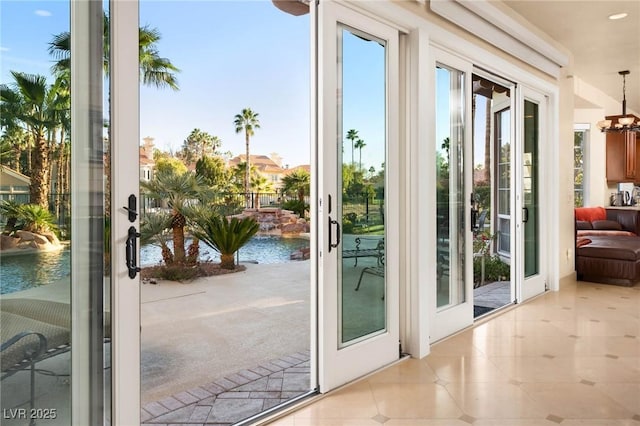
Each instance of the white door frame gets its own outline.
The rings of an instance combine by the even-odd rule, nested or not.
[[[541,141],[548,140],[548,127],[547,123],[548,115],[547,97],[536,91],[524,86],[519,86],[517,93],[516,121],[517,141],[517,149],[513,150],[516,157],[513,170],[515,177],[516,200],[515,216],[517,221],[516,242],[516,281],[517,285],[516,294],[518,303],[545,292],[547,277],[547,259],[544,248],[548,247],[548,231],[546,227],[547,221],[544,216],[546,211],[544,191],[538,191],[538,242],[537,246],[539,263],[538,273],[530,278],[525,278],[525,240],[523,220],[524,212],[524,160],[523,153],[525,140],[524,123],[525,119],[524,102],[529,101],[538,105],[538,188],[547,188],[549,183],[544,160],[548,158],[544,153],[545,147]]]
[[[123,206],[127,206],[129,194],[137,196],[139,212],[139,98],[138,33],[139,29],[138,2],[129,0],[111,0],[110,7],[111,63],[110,76],[111,89],[110,101],[111,179],[112,272],[112,423],[116,425],[136,425],[140,423],[140,286],[139,274],[134,280],[129,277],[125,261],[125,247],[128,231],[131,226],[139,230],[139,217],[131,223]]]
[[[399,31],[332,1],[322,1],[318,7],[318,49],[316,53],[318,74],[317,106],[318,118],[318,222],[319,372],[319,387],[321,392],[326,392],[399,359],[399,203],[399,67]],[[336,216],[338,178],[337,168],[339,143],[343,140],[337,136],[338,123],[337,110],[337,45],[338,23],[343,24],[386,41],[387,124],[386,129],[387,152],[386,159],[387,181],[385,187],[385,207],[386,289],[385,293],[386,315],[386,326],[384,332],[345,347],[340,348],[338,315],[339,309],[338,254],[341,246],[329,252],[329,217],[340,222],[342,218]],[[331,196],[332,211],[329,211],[329,200]]]
[[[429,334],[431,343],[437,341],[473,324],[473,255],[470,206],[470,199],[473,188],[472,181],[472,169],[466,165],[472,157],[473,142],[472,135],[472,127],[470,121],[472,105],[471,86],[471,81],[473,70],[471,63],[436,47],[432,47],[431,52],[428,73],[433,75],[430,95],[433,99],[429,114],[434,117],[433,125],[429,136],[433,143],[429,148],[430,153],[421,159],[424,167],[433,177],[427,181],[435,182],[435,162],[437,145],[442,142],[437,140],[435,119],[436,111],[435,107],[436,79],[435,75],[437,65],[448,66],[464,73],[464,107],[463,111],[464,127],[463,141],[465,161],[463,163],[464,195],[463,193],[465,223],[464,228],[464,243],[465,249],[464,258],[469,260],[465,262],[464,275],[464,302],[454,306],[444,307],[439,310],[437,306],[437,267],[430,270],[430,276],[426,281],[433,283],[429,291],[429,301],[430,323]],[[432,220],[435,226],[435,213],[432,208],[425,207],[422,211],[431,213],[426,215],[427,220]],[[434,199],[430,205],[435,206],[435,189],[433,195]],[[432,262],[436,261],[437,253],[434,252]],[[435,241],[437,234],[434,238],[426,240]]]

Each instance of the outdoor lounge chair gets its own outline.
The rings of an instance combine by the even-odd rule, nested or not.
[[[384,238],[372,238],[358,237],[354,239],[356,244],[354,250],[342,250],[342,258],[355,258],[355,262],[354,267],[358,265],[358,257],[373,257],[377,258],[377,264],[379,265],[384,263]],[[376,241],[375,248],[365,248],[360,246],[366,240]]]
[[[71,347],[71,314],[70,305],[66,303],[35,299],[11,298],[0,301],[0,338],[2,343],[0,347],[1,357],[0,366],[2,373],[1,379],[5,379],[21,370],[30,369],[30,408],[34,409],[35,399],[35,363],[68,351]],[[104,328],[105,336],[110,336],[110,322],[107,314]]]

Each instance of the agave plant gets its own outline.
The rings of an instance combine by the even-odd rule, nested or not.
[[[229,220],[225,217],[213,213],[207,216],[200,216],[196,218],[192,231],[195,236],[220,254],[221,258],[221,268],[234,270],[235,266],[234,255],[236,251],[246,244],[252,236],[256,234],[259,229],[259,224],[252,218],[245,218],[243,219],[233,218]]]

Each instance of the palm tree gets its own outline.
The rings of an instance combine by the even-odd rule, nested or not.
[[[310,173],[303,169],[297,169],[292,172],[284,177],[282,180],[284,186],[283,189],[284,192],[296,192],[298,199],[301,203],[305,203],[304,202],[305,193],[308,193],[310,189]]]
[[[359,138],[358,139],[354,145],[356,149],[359,149],[359,169],[362,169],[362,162],[361,160],[362,148],[366,146],[365,141]]]
[[[143,84],[160,88],[169,88],[175,91],[179,90],[176,74],[181,71],[167,59],[159,56],[157,45],[162,37],[157,29],[144,26],[139,29],[139,58],[140,80]],[[49,45],[49,53],[58,60],[53,67],[53,72],[60,78],[70,81],[70,66],[71,40],[69,32],[63,32],[54,36]],[[110,74],[110,20],[108,15],[103,13],[103,69],[106,76]],[[109,217],[111,209],[110,205],[111,179],[110,167],[111,153],[110,154],[111,144],[107,144],[104,163],[106,179],[104,192],[105,214]]]
[[[221,257],[221,268],[233,270],[235,267],[234,255],[236,251],[246,244],[252,236],[256,234],[259,229],[259,224],[252,218],[247,218],[239,219],[234,217],[230,221],[225,217],[212,212],[208,216],[203,218],[199,217],[192,230],[194,235],[219,253]]]
[[[354,162],[354,141],[360,138],[358,136],[358,131],[354,129],[350,129],[347,133],[346,138],[347,139],[351,141],[351,155],[352,153],[351,160],[352,165]]]
[[[157,29],[144,26],[139,29],[139,55],[140,79],[143,84],[160,88],[168,87],[174,90],[179,90],[176,74],[181,71],[168,60],[170,59],[159,57],[157,46],[162,36]],[[67,72],[70,68],[70,51],[71,41],[69,32],[63,32],[55,36],[49,44],[49,53],[59,60],[53,65],[55,74]],[[109,76],[109,58],[110,52],[109,41],[110,21],[109,17],[105,12],[104,17],[104,41],[103,64],[105,74]]]
[[[273,191],[273,184],[265,177],[256,173],[251,180],[252,191],[254,192],[254,208],[260,208],[260,198],[259,200],[260,193],[271,192]]]
[[[161,200],[167,200],[168,206],[172,209],[170,225],[172,233],[174,256],[174,263],[180,264],[184,264],[186,259],[185,242],[185,227],[187,219],[185,213],[188,206],[191,201],[207,198],[207,192],[200,177],[191,173],[186,173],[180,174],[168,172],[161,172],[156,174],[152,180],[148,182],[141,182],[141,186],[146,190],[149,197]]]
[[[249,198],[250,172],[251,167],[250,160],[250,152],[249,147],[250,141],[250,137],[254,135],[255,129],[260,129],[260,123],[258,119],[259,114],[254,112],[249,108],[244,108],[241,113],[236,115],[234,119],[235,131],[237,133],[245,132],[246,156],[245,161],[247,165],[245,171],[244,187],[245,191],[245,195],[247,203],[247,208],[249,205]]]
[[[29,174],[31,179],[30,190],[30,202],[48,209],[48,203],[50,171],[50,160],[51,150],[50,141],[48,137],[54,129],[58,126],[56,110],[61,105],[60,96],[56,90],[56,86],[48,87],[45,76],[33,75],[11,71],[15,84],[13,95],[7,95],[11,89],[6,85],[1,85],[2,99],[16,95],[21,99],[22,106],[18,117],[26,126],[34,141],[34,149],[31,154],[32,160],[32,166]]]
[[[28,147],[30,139],[22,126],[22,122],[19,118],[22,114],[23,103],[20,94],[3,84],[0,88],[0,127],[2,130],[2,141],[4,150],[2,157],[2,164],[7,164],[16,171],[22,172],[21,163],[22,150]]]

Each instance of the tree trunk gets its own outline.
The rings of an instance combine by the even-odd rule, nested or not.
[[[491,165],[491,122],[492,114],[491,107],[491,103],[487,98],[485,112],[486,110],[485,122],[486,120],[485,141],[484,166],[484,178],[486,183],[489,184],[491,183],[491,173],[490,169]]]
[[[107,142],[107,146],[103,164],[104,168],[105,182],[104,207],[105,211],[105,216],[110,217],[111,211],[110,203],[111,199],[111,147],[110,141]]]
[[[173,254],[169,248],[166,244],[163,244],[161,248],[162,257],[164,262],[166,266],[168,266],[172,265],[174,260],[173,255]]]
[[[49,153],[49,148],[46,140],[42,134],[38,138],[32,154],[33,158],[30,179],[31,179],[30,190],[30,203],[39,205],[48,211],[49,179],[50,170]]]
[[[182,264],[185,262],[186,256],[184,244],[184,227],[174,227],[173,229],[174,261],[177,263]]]
[[[246,159],[245,164],[246,168],[245,173],[245,191],[246,207],[249,208],[250,206],[250,196],[249,192],[250,178],[250,157],[249,144],[250,140],[249,135],[246,131],[245,133],[246,153]]]
[[[19,143],[17,143],[13,145],[14,153],[14,169],[19,173],[21,173],[20,159],[22,152],[20,148]]]
[[[220,266],[222,269],[226,269],[231,270],[235,269],[235,263],[234,254],[221,254],[221,261]]]
[[[200,251],[199,248],[199,239],[194,237],[191,243],[188,248],[187,252],[187,256],[186,263],[191,266],[192,266],[196,264],[198,260]]]

